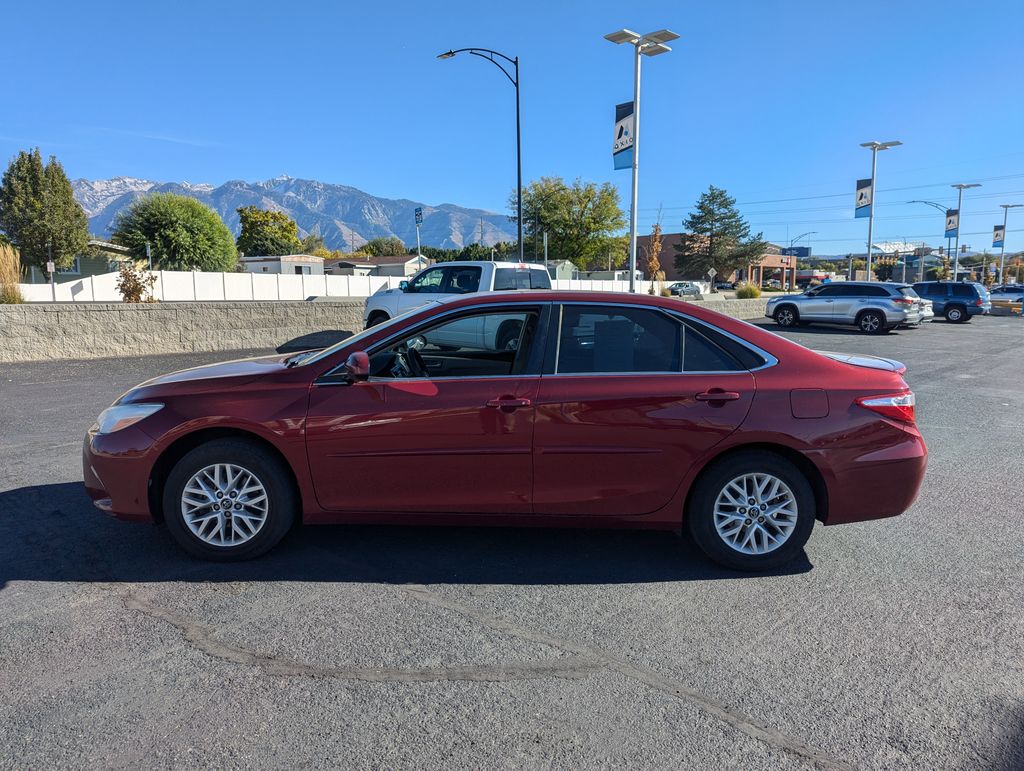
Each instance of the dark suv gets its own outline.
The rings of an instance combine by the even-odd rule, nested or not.
[[[989,292],[982,284],[975,282],[930,281],[916,283],[912,286],[919,296],[932,301],[936,315],[944,315],[947,320],[954,323],[962,323],[979,314],[987,314],[991,312],[991,300]]]

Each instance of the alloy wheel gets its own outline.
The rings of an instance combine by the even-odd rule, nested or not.
[[[877,332],[881,326],[881,320],[878,315],[872,313],[868,313],[861,318],[860,327],[862,331],[872,333]]]
[[[219,463],[204,467],[195,473],[184,486],[181,496],[181,514],[189,530],[202,541],[213,546],[237,546],[250,540],[261,530],[267,519],[269,504],[267,492],[262,482],[249,469],[233,464]]]
[[[775,317],[776,322],[781,326],[787,327],[793,325],[795,318],[793,311],[788,308],[783,308],[776,312]]]
[[[796,527],[798,516],[798,509],[795,495],[787,484],[776,476],[763,473],[749,473],[734,478],[723,487],[716,499],[714,509],[714,526],[720,538],[732,549],[745,555],[760,555],[774,551],[785,543]]]

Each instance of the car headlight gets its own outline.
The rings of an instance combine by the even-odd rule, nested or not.
[[[135,403],[114,405],[104,410],[97,419],[97,434],[110,434],[128,427],[159,411],[165,405],[158,403]]]

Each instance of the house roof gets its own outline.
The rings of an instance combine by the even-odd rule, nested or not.
[[[377,267],[382,266],[407,264],[413,261],[422,261],[425,265],[431,261],[424,256],[413,254],[409,255],[358,255],[337,259],[332,259],[324,264],[329,267],[338,266],[372,266]]]
[[[323,258],[318,256],[305,254],[288,254],[290,255],[270,256],[263,256],[259,255],[247,256],[242,257],[241,261],[246,263],[253,262],[301,261],[311,261],[309,262],[323,261]]]

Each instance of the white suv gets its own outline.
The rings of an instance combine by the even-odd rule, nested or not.
[[[549,273],[542,264],[528,263],[477,261],[453,261],[436,264],[422,270],[407,281],[403,281],[398,289],[383,289],[367,298],[364,310],[364,325],[370,327],[425,304],[468,293],[525,289],[551,289]]]

